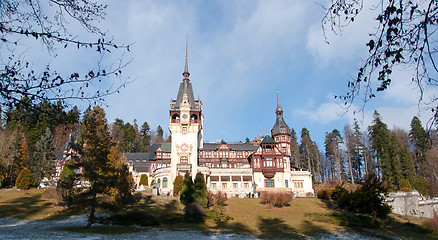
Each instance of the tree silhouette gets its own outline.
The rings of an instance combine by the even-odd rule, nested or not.
[[[113,42],[94,24],[104,19],[106,5],[92,0],[56,0],[44,1],[32,0],[28,1],[12,0],[2,0],[0,6],[0,47],[2,52],[7,52],[7,58],[0,61],[0,104],[10,107],[21,101],[25,96],[32,102],[79,99],[95,103],[103,102],[104,97],[117,92],[126,84],[127,80],[121,77],[121,71],[127,63],[121,57],[117,63],[103,64],[106,57],[111,51],[129,51],[129,45],[120,45]],[[47,64],[42,61],[37,64],[46,64],[46,68],[35,67],[31,59],[30,52],[22,49],[31,49],[42,45],[47,49],[47,53],[54,58],[60,52],[67,48],[90,49],[89,52],[98,53],[100,60],[84,72],[75,71],[61,75],[62,69],[55,70],[50,67],[51,58],[47,59]],[[78,24],[83,27],[89,36],[80,36],[77,31],[72,32],[73,27],[68,28],[69,24]],[[114,78],[118,79],[118,85],[111,86],[105,81]],[[93,38],[97,39],[93,41],[83,40]]]
[[[370,39],[366,40],[366,45],[369,49],[369,55],[363,62],[358,71],[357,77],[347,82],[348,91],[345,95],[337,96],[350,105],[357,96],[362,95],[365,102],[375,97],[376,92],[385,91],[390,85],[393,80],[391,76],[395,67],[415,69],[412,79],[421,93],[418,101],[423,101],[423,94],[426,88],[433,88],[438,85],[437,46],[436,41],[437,35],[438,3],[434,0],[407,0],[391,1],[379,0],[371,9],[376,14],[375,19],[378,25],[374,32],[369,33]],[[325,7],[326,13],[322,20],[322,26],[324,31],[329,29],[336,34],[341,33],[344,27],[352,23],[364,7],[364,0],[331,0]],[[437,97],[426,99],[426,103],[436,102]],[[432,110],[437,110],[437,106],[432,106]]]

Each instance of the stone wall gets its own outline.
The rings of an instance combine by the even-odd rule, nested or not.
[[[438,213],[438,199],[424,200],[418,192],[414,190],[410,192],[398,192],[390,193],[386,199],[386,201],[392,208],[392,212],[398,214],[407,216],[411,216],[431,218],[434,216],[434,212]]]

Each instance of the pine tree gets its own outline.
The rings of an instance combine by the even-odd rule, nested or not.
[[[195,193],[195,190],[193,182],[191,177],[189,173],[187,171],[184,177],[183,185],[180,194],[180,201],[183,205],[187,205],[195,201],[194,197]]]
[[[140,133],[142,138],[142,146],[141,150],[144,152],[149,152],[149,149],[151,137],[150,128],[147,122],[144,122],[141,127]]]
[[[343,140],[339,131],[335,129],[330,133],[326,133],[325,145],[326,153],[326,157],[330,160],[332,168],[329,170],[331,170],[332,180],[335,180],[335,175],[339,183],[342,179],[342,173],[344,172],[343,165],[343,158],[341,152],[339,144],[343,142]]]
[[[205,176],[201,173],[197,173],[195,177],[194,185],[195,191],[194,197],[195,201],[202,205],[202,206],[207,207],[208,200],[207,197],[208,194],[206,185],[204,177]]]
[[[68,206],[72,204],[74,197],[74,186],[76,179],[76,172],[75,174],[76,165],[73,159],[70,159],[64,163],[59,179],[57,183],[57,190],[60,194],[62,197],[63,202]]]
[[[38,185],[44,177],[50,178],[54,172],[55,162],[55,152],[54,143],[53,139],[52,134],[49,128],[46,128],[46,132],[42,135],[40,139],[36,144],[35,149],[31,163],[29,166],[36,185]]]
[[[161,126],[159,125],[157,128],[157,136],[160,136],[162,139],[163,137],[164,132]]]
[[[386,176],[391,178],[391,164],[388,151],[390,142],[389,131],[386,124],[381,120],[381,116],[375,110],[374,115],[373,125],[369,126],[368,130],[369,132],[369,138],[371,146],[372,152],[372,156],[375,160],[375,166],[377,166],[378,176],[382,177]]]
[[[175,178],[174,182],[173,183],[173,195],[177,197],[180,192],[182,188],[184,179],[181,175],[177,175]]]
[[[17,131],[14,144],[11,146],[13,152],[14,152],[12,165],[11,163],[9,173],[9,177],[8,181],[11,186],[15,185],[16,178],[17,178],[20,171],[24,168],[25,168],[29,160],[28,147],[24,134]]]
[[[413,149],[416,171],[420,176],[425,177],[425,169],[427,165],[426,160],[426,156],[427,152],[430,148],[430,141],[428,135],[422,126],[420,119],[416,116],[414,116],[411,122],[410,139],[413,145],[414,149]]]
[[[116,170],[108,173],[108,177],[112,179],[116,183],[112,187],[115,191],[115,199],[116,203],[120,204],[129,203],[132,199],[132,193],[134,186],[134,182],[131,174],[130,174],[126,164],[125,163],[125,158],[121,154],[118,144],[113,144],[110,150],[108,157],[109,163],[111,167]]]
[[[291,164],[296,167],[299,168],[301,168],[302,167],[300,157],[300,152],[298,146],[298,142],[295,130],[293,128],[291,131]]]
[[[90,112],[84,116],[83,123],[84,128],[82,133],[83,149],[83,154],[81,162],[83,169],[83,177],[90,182],[90,186],[89,193],[92,197],[90,215],[88,221],[87,227],[91,227],[95,219],[95,211],[97,203],[97,194],[107,194],[110,189],[116,184],[113,173],[117,170],[108,162],[108,154],[110,153],[111,141],[106,118],[103,109],[96,105]]]

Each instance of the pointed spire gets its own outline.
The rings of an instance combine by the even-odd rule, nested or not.
[[[280,104],[279,96],[278,89],[277,91],[277,105],[276,112],[277,118],[282,118],[283,116],[283,111]]]
[[[187,33],[186,42],[186,49],[185,64],[184,71],[182,75],[184,76],[184,80],[189,80],[190,73],[188,71],[188,35]]]

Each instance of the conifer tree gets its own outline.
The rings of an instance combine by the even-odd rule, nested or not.
[[[202,205],[202,206],[207,207],[208,200],[207,197],[208,194],[206,185],[204,177],[205,176],[201,173],[197,173],[195,177],[194,185],[195,191],[194,197],[195,201]]]
[[[375,164],[377,167],[378,172],[378,176],[382,177],[391,173],[391,163],[389,157],[388,146],[390,142],[389,131],[386,124],[382,121],[379,113],[375,110],[374,115],[373,125],[369,126],[368,130],[369,132],[369,138],[371,145],[372,155],[375,160]]]
[[[427,164],[426,159],[427,152],[430,148],[430,143],[428,135],[422,126],[420,119],[416,116],[414,116],[411,122],[410,139],[414,147],[413,151],[415,162],[416,171],[420,176],[425,177],[425,169]]]
[[[89,193],[92,198],[91,203],[91,208],[87,226],[89,228],[94,223],[95,217],[95,211],[97,203],[97,194],[108,194],[108,191],[117,183],[113,177],[116,170],[110,163],[109,165],[108,154],[110,153],[111,141],[106,118],[105,119],[105,114],[102,108],[96,105],[90,112],[84,116],[83,123],[84,128],[82,133],[83,149],[81,164],[83,168],[83,177],[90,182],[90,186]]]
[[[9,173],[9,178],[8,180],[10,185],[15,185],[16,178],[17,178],[20,171],[24,168],[25,168],[29,160],[28,148],[27,141],[26,141],[24,133],[20,133],[19,131],[16,131],[16,136],[14,144],[11,146],[12,150],[14,153],[12,163],[10,167]]]
[[[151,136],[149,124],[146,122],[144,122],[141,127],[140,133],[142,141],[142,145],[141,150],[144,152],[149,152],[149,147],[151,139]]]
[[[116,183],[113,187],[115,191],[115,197],[116,203],[120,204],[129,203],[132,199],[132,193],[134,186],[134,182],[131,174],[130,174],[126,164],[125,163],[125,158],[121,154],[118,144],[113,144],[110,150],[108,157],[109,163],[111,167],[116,170],[108,173],[108,177],[112,179]]]
[[[302,168],[301,162],[299,149],[298,146],[298,142],[295,130],[293,128],[291,131],[291,164],[296,167],[298,168]]]
[[[54,172],[55,164],[55,152],[54,143],[53,139],[52,134],[49,128],[46,128],[45,133],[41,136],[40,140],[36,144],[35,149],[31,163],[29,166],[36,185],[38,185],[44,177],[50,178]]]
[[[18,189],[26,190],[30,188],[32,186],[33,182],[33,179],[30,170],[26,168],[23,168],[18,175],[15,185],[17,188]]]
[[[191,203],[195,201],[194,194],[195,196],[195,190],[193,182],[191,177],[189,173],[187,171],[184,177],[183,184],[180,194],[180,200],[183,205],[186,205]]]
[[[181,175],[177,175],[175,178],[174,182],[173,183],[173,195],[177,197],[180,192],[182,188],[184,179]]]

